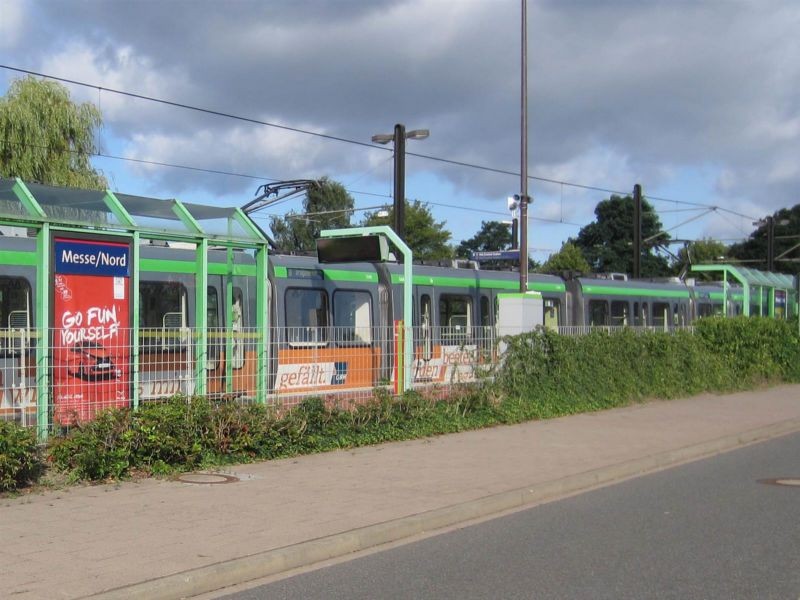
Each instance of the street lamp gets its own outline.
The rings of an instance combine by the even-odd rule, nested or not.
[[[394,143],[394,231],[401,239],[405,239],[404,231],[405,227],[405,192],[404,188],[405,180],[405,139],[424,139],[429,137],[429,130],[425,129],[414,130],[406,132],[404,124],[395,124],[394,134],[377,134],[372,136],[372,142],[382,144]]]

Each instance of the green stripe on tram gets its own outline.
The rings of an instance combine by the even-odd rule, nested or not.
[[[516,290],[519,286],[518,281],[510,280],[485,279],[485,272],[481,272],[480,280],[473,277],[465,277],[413,275],[413,285],[421,285],[449,287]],[[377,274],[372,272],[338,269],[322,269],[325,277],[332,281],[340,281],[374,283],[378,281]],[[563,293],[565,289],[565,284],[557,282],[539,282],[529,281],[529,289],[533,291],[541,291]],[[283,279],[289,278],[288,267],[284,266],[274,266],[274,277]],[[402,284],[404,280],[404,275],[395,273],[391,275],[392,284]]]
[[[480,280],[473,277],[461,277],[413,275],[413,284],[418,285],[449,287],[458,287],[490,289],[519,290],[519,282],[515,280],[505,280],[484,278],[486,272],[481,272]],[[565,284],[558,282],[550,282],[528,281],[528,289],[532,291],[558,292],[562,294],[565,290]],[[397,284],[403,283],[403,276],[398,274],[392,274],[392,283]]]
[[[584,285],[582,289],[584,295],[630,296],[636,296],[670,298],[689,298],[690,294],[688,290],[670,290],[643,288],[617,287],[598,285]]]
[[[1,250],[0,251],[0,264],[12,266],[35,266],[37,263],[37,257],[36,252],[2,250]]]
[[[140,272],[147,272],[171,273],[184,274],[194,274],[196,271],[196,261],[183,261],[164,259],[142,258],[140,261]],[[256,276],[256,267],[253,265],[239,264],[233,264],[233,276]],[[228,266],[224,263],[208,263],[208,273],[212,275],[224,275],[228,274]]]
[[[335,281],[359,282],[370,283],[378,282],[377,273],[371,272],[354,271],[337,269],[322,269],[325,277]]]

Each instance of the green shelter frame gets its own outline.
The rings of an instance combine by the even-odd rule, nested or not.
[[[35,328],[39,333],[51,329],[50,290],[53,284],[53,274],[50,256],[54,235],[67,233],[88,234],[116,237],[131,244],[131,327],[134,332],[139,332],[139,308],[140,244],[145,240],[193,244],[195,248],[196,321],[195,360],[195,394],[206,393],[204,367],[208,352],[207,303],[208,265],[209,245],[227,250],[226,314],[228,323],[232,322],[234,250],[252,251],[255,256],[256,298],[256,329],[259,333],[256,381],[256,402],[265,403],[267,398],[267,366],[269,362],[269,335],[267,301],[268,288],[267,277],[268,241],[259,228],[241,209],[188,203],[175,199],[165,200],[106,191],[49,186],[0,177],[0,226],[27,229],[27,235],[36,239],[35,258],[29,253],[0,251],[0,265],[34,266],[36,270]],[[40,440],[46,439],[50,427],[49,416],[51,352],[47,344],[39,342],[36,346],[36,378],[37,432]],[[132,402],[135,409],[139,404],[139,338],[135,333],[132,337]],[[226,343],[228,356],[233,354],[233,338],[229,336]],[[228,360],[227,385],[232,386],[231,365]]]
[[[360,236],[381,235],[386,236],[395,246],[403,256],[403,330],[402,375],[403,379],[400,388],[403,393],[412,389],[413,375],[413,362],[414,354],[412,328],[413,303],[412,294],[413,279],[412,274],[413,255],[412,251],[390,226],[367,226],[342,229],[324,230],[320,232],[320,238],[327,238]]]
[[[759,314],[754,316],[762,316],[775,318],[775,291],[784,291],[786,299],[786,318],[798,312],[798,299],[797,278],[786,274],[761,271],[736,265],[724,264],[702,264],[692,266],[691,270],[697,272],[721,272],[723,276],[723,304],[726,316],[729,296],[728,282],[729,278],[739,283],[742,287],[743,301],[742,311],[744,316],[751,316],[751,306],[757,308]],[[750,302],[756,298],[758,302]]]

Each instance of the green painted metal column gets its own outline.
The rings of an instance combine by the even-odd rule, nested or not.
[[[50,255],[50,224],[45,221],[39,227],[36,238],[36,308],[35,326],[37,334],[36,357],[37,438],[41,442],[46,441],[50,428],[49,410],[50,402],[50,356],[50,285],[52,277]],[[45,220],[47,217],[44,211],[21,179],[16,178],[13,191],[30,216],[38,220]]]
[[[208,256],[208,241],[204,238],[197,243],[196,256],[196,276],[195,280],[196,290],[196,301],[195,305],[196,315],[195,321],[196,325],[195,342],[195,394],[202,396],[207,393],[206,371],[208,340],[207,320]]]
[[[50,414],[49,410],[51,394],[50,377],[51,359],[50,316],[50,283],[52,279],[50,253],[50,227],[49,223],[43,223],[37,235],[36,251],[37,255],[37,271],[36,275],[37,283],[36,316],[36,329],[39,334],[36,350],[37,400],[37,435],[40,442],[46,441],[50,427]]]
[[[256,344],[257,365],[256,374],[256,401],[260,403],[266,403],[268,394],[268,378],[270,359],[270,334],[269,303],[268,260],[268,244],[260,229],[253,222],[241,209],[237,207],[232,218],[253,237],[259,242],[255,245],[256,277],[256,330],[258,334]]]
[[[727,275],[727,271],[723,271],[723,313],[726,318],[729,316],[728,311],[728,288]]]
[[[256,250],[256,304],[257,318],[256,329],[259,333],[258,337],[256,387],[256,401],[260,403],[266,403],[268,392],[268,383],[267,378],[270,359],[270,329],[268,298],[268,275],[267,271],[268,261],[267,247],[264,245]]]
[[[129,291],[131,295],[130,304],[132,313],[130,321],[130,356],[132,405],[134,409],[139,407],[139,383],[140,379],[139,356],[140,341],[139,336],[140,327],[139,312],[140,234],[135,229],[132,234],[131,245],[131,270]],[[136,222],[111,190],[106,190],[104,201],[109,210],[127,227],[132,229],[136,227]]]
[[[208,248],[208,241],[202,228],[185,205],[175,198],[172,206],[172,210],[189,230],[197,234],[195,268],[195,286],[196,290],[195,299],[195,320],[196,332],[189,337],[195,344],[194,358],[195,362],[194,369],[195,386],[194,393],[201,396],[206,394],[206,369],[208,334],[207,327]]]
[[[233,322],[233,284],[234,270],[233,249],[228,247],[226,253],[225,303],[225,355],[226,393],[231,394],[233,391],[233,355],[234,341],[233,336],[237,334],[232,330]]]
[[[131,256],[132,269],[130,290],[131,298],[132,317],[130,321],[131,329],[131,358],[132,404],[134,409],[138,408],[140,400],[139,396],[140,380],[140,341],[139,337],[141,328],[139,319],[140,307],[139,297],[140,275],[140,233],[134,232],[132,241]]]

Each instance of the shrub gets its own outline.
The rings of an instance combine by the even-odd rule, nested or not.
[[[77,425],[63,437],[53,439],[49,449],[50,461],[76,478],[93,480],[124,477],[136,468],[159,474],[239,461],[274,458],[447,433],[502,423],[510,423],[602,409],[650,398],[673,398],[708,391],[724,391],[757,385],[765,381],[800,381],[800,339],[793,324],[765,319],[703,319],[694,332],[594,332],[586,336],[566,337],[544,330],[507,338],[503,363],[478,385],[449,387],[446,397],[438,387],[394,397],[384,388],[376,389],[372,400],[343,409],[320,398],[309,398],[279,415],[264,405],[213,402],[207,399],[176,397],[163,402],[143,404],[137,411],[115,409],[101,413],[92,421]]]
[[[131,448],[134,432],[131,427],[132,421],[132,411],[128,409],[109,409],[98,413],[92,421],[77,424],[71,428],[66,436],[56,436],[51,438],[48,450],[49,460],[58,468],[69,473],[72,479],[100,480],[110,478],[119,478],[127,474],[131,466]]]
[[[15,423],[0,421],[0,492],[13,491],[20,487],[33,483],[38,479],[44,469],[34,431],[20,426]]]

